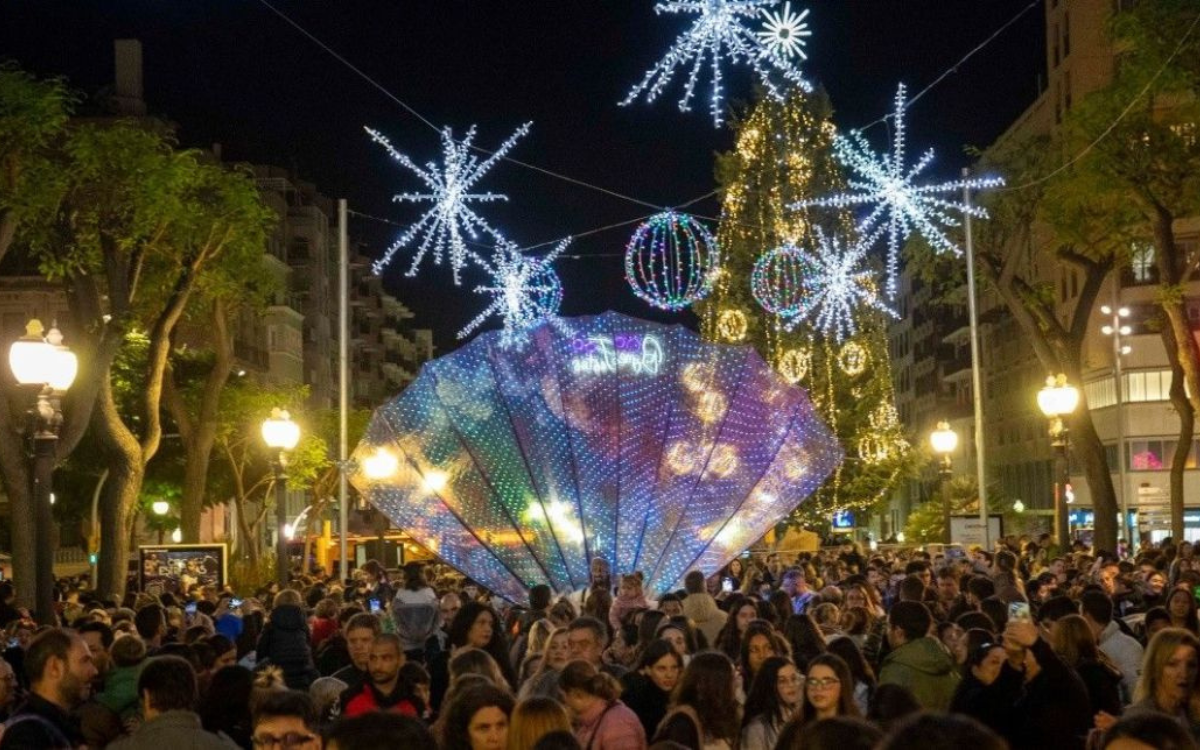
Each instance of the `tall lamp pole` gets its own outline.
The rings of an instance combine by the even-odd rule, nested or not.
[[[1069,444],[1069,431],[1063,418],[1073,413],[1079,401],[1079,390],[1068,383],[1065,374],[1047,377],[1045,386],[1039,391],[1037,399],[1039,407],[1049,420],[1049,435],[1054,448],[1056,465],[1054,489],[1055,535],[1061,555],[1070,549],[1066,494],[1067,486],[1070,481],[1068,456]]]
[[[945,531],[945,543],[950,544],[952,540],[951,535],[951,512],[948,482],[953,473],[951,454],[956,450],[958,442],[958,435],[950,426],[947,421],[942,420],[937,423],[937,427],[930,435],[931,448],[940,457],[938,470],[939,480],[939,487],[942,494]]]
[[[1102,305],[1101,312],[1106,316],[1111,318],[1110,323],[1101,327],[1102,333],[1111,337],[1116,406],[1118,476],[1120,488],[1121,510],[1123,520],[1121,528],[1125,531],[1130,556],[1137,552],[1139,531],[1134,526],[1129,506],[1129,497],[1126,474],[1124,423],[1125,421],[1122,367],[1121,356],[1131,353],[1131,347],[1123,343],[1123,337],[1132,334],[1132,328],[1123,320],[1131,314],[1129,308],[1118,306],[1118,281],[1114,279],[1113,292],[1113,305]]]
[[[35,405],[27,414],[27,436],[31,466],[31,496],[34,506],[34,523],[36,538],[39,542],[35,547],[35,596],[36,618],[40,625],[57,625],[54,607],[54,572],[53,521],[51,509],[51,492],[59,429],[62,422],[61,397],[74,381],[78,367],[77,357],[62,343],[62,334],[54,324],[43,336],[44,327],[39,320],[33,319],[27,324],[25,336],[13,343],[8,354],[10,367],[18,384],[39,387]]]
[[[287,453],[295,448],[300,438],[300,430],[287,411],[275,408],[270,418],[264,421],[262,427],[262,436],[267,446],[275,452],[274,469],[277,537],[276,548],[276,578],[281,589],[289,583],[288,536],[285,530],[287,523],[287,509],[286,505],[287,487]]]

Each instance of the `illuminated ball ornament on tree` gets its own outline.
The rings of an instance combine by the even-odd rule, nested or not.
[[[748,332],[748,320],[746,314],[738,309],[726,309],[719,314],[717,320],[717,330],[722,339],[728,342],[734,343],[742,341]]]
[[[803,250],[792,244],[786,244],[764,253],[755,263],[751,276],[751,291],[757,302],[768,312],[787,318],[803,315],[812,298],[813,292],[812,284],[816,280],[818,268],[813,259]]]
[[[428,187],[429,193],[400,193],[392,199],[397,202],[432,203],[431,207],[394,242],[373,266],[374,273],[380,273],[390,262],[395,253],[420,238],[412,264],[406,275],[414,276],[426,253],[432,250],[435,265],[440,265],[444,255],[448,254],[455,284],[460,284],[460,273],[472,254],[467,247],[464,235],[476,240],[482,235],[490,236],[498,244],[505,238],[472,209],[470,204],[507,201],[507,195],[488,192],[471,192],[477,182],[528,133],[533,123],[525,123],[482,163],[473,146],[476,129],[473,125],[461,141],[456,141],[450,128],[442,129],[443,162],[440,166],[431,161],[421,168],[408,157],[395,149],[387,138],[377,131],[365,128],[375,142],[383,146],[394,159],[417,176]]]
[[[859,234],[872,240],[887,235],[887,289],[889,297],[894,295],[901,243],[914,232],[923,237],[934,250],[959,254],[959,247],[946,235],[945,228],[958,226],[960,222],[954,214],[968,214],[977,218],[987,218],[986,209],[957,200],[965,187],[974,190],[995,187],[1004,184],[1001,178],[960,179],[942,182],[917,182],[935,157],[931,148],[912,166],[908,166],[905,148],[905,86],[900,84],[895,98],[891,153],[877,155],[860,131],[851,131],[849,136],[838,135],[834,141],[834,154],[855,176],[849,180],[850,191],[820,198],[798,202],[792,207],[825,206],[841,208],[865,205],[871,210],[858,223]]]
[[[870,357],[868,351],[859,342],[851,341],[844,344],[838,354],[838,364],[844,373],[852,377],[857,377],[865,371],[870,363]]]
[[[806,377],[811,368],[812,358],[812,350],[807,348],[800,348],[796,349],[788,349],[782,354],[777,368],[783,378],[792,384],[796,384]]]
[[[801,13],[798,19],[790,13],[789,6],[781,16],[767,16],[767,26],[758,33],[746,24],[759,19],[761,13],[775,5],[775,0],[664,0],[655,5],[656,13],[697,15],[696,20],[676,41],[620,104],[625,107],[644,95],[648,103],[655,101],[672,80],[678,69],[690,67],[679,106],[681,111],[689,112],[701,71],[707,63],[711,70],[712,88],[710,111],[716,126],[722,125],[724,113],[721,64],[726,58],[731,64],[748,63],[769,95],[779,100],[783,99],[788,85],[811,91],[811,85],[789,59],[789,54],[799,54],[805,38],[810,35]]]
[[[672,311],[682,310],[702,299],[711,291],[719,259],[717,241],[704,225],[688,215],[669,211],[651,217],[637,228],[626,247],[625,258],[626,278],[636,296],[655,307]]]

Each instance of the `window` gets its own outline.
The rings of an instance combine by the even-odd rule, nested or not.
[[[1158,279],[1158,274],[1155,262],[1155,249],[1153,245],[1148,243],[1139,243],[1132,248],[1129,269],[1133,283],[1138,284],[1156,283]]]
[[[1072,87],[1070,70],[1064,70],[1064,109],[1069,111],[1072,105]]]

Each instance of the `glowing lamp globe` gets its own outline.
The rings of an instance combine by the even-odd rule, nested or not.
[[[668,211],[654,216],[639,226],[626,247],[625,260],[626,279],[636,296],[653,306],[670,311],[679,311],[706,297],[711,290],[719,262],[718,242],[705,226],[689,215]]]
[[[43,334],[44,328],[39,320],[33,318],[27,325],[25,335],[12,344],[9,354],[9,364],[16,381],[23,385],[45,385],[51,382],[58,356],[54,346],[47,342]]]
[[[956,450],[958,443],[958,436],[956,432],[950,428],[948,422],[944,421],[939,421],[937,428],[930,436],[931,447],[935,453],[945,456],[951,454]]]
[[[155,515],[162,516],[166,515],[170,511],[170,506],[168,502],[163,500],[159,500],[152,503],[152,509]]]
[[[266,445],[270,448],[283,451],[290,451],[298,444],[300,437],[300,428],[290,417],[288,411],[275,408],[272,412],[272,416],[263,422],[262,429],[262,436]]]
[[[1046,385],[1039,391],[1037,399],[1039,407],[1045,416],[1049,418],[1059,417],[1073,413],[1079,402],[1079,390],[1073,386],[1067,383],[1065,375],[1047,377]]]
[[[53,350],[50,360],[50,365],[47,384],[56,391],[66,391],[74,383],[78,370],[78,363],[77,356],[62,343],[63,339],[62,333],[55,324],[46,335],[46,342]]]
[[[399,469],[399,461],[395,454],[381,447],[377,449],[362,460],[362,471],[367,478],[373,480],[380,480],[392,476]]]

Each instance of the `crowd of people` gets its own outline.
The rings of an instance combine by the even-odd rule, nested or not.
[[[800,554],[743,555],[716,573],[689,571],[679,592],[647,592],[641,572],[612,573],[602,559],[593,559],[587,590],[557,595],[544,585],[534,586],[524,606],[510,605],[442,565],[411,563],[393,575],[371,560],[345,582],[310,574],[248,595],[196,584],[180,595],[131,592],[120,602],[95,598],[82,580],[61,582],[60,626],[36,626],[16,604],[14,583],[0,583],[0,621],[9,640],[0,665],[0,748],[96,748],[172,750],[219,748],[490,750],[765,750],[1005,748],[1196,750],[1200,732],[1199,625],[1200,559],[1188,542],[1144,546],[1132,560],[1080,547],[1058,555],[1047,539],[1009,539],[989,551],[949,547],[935,555],[912,547],[866,552],[853,543]]]

